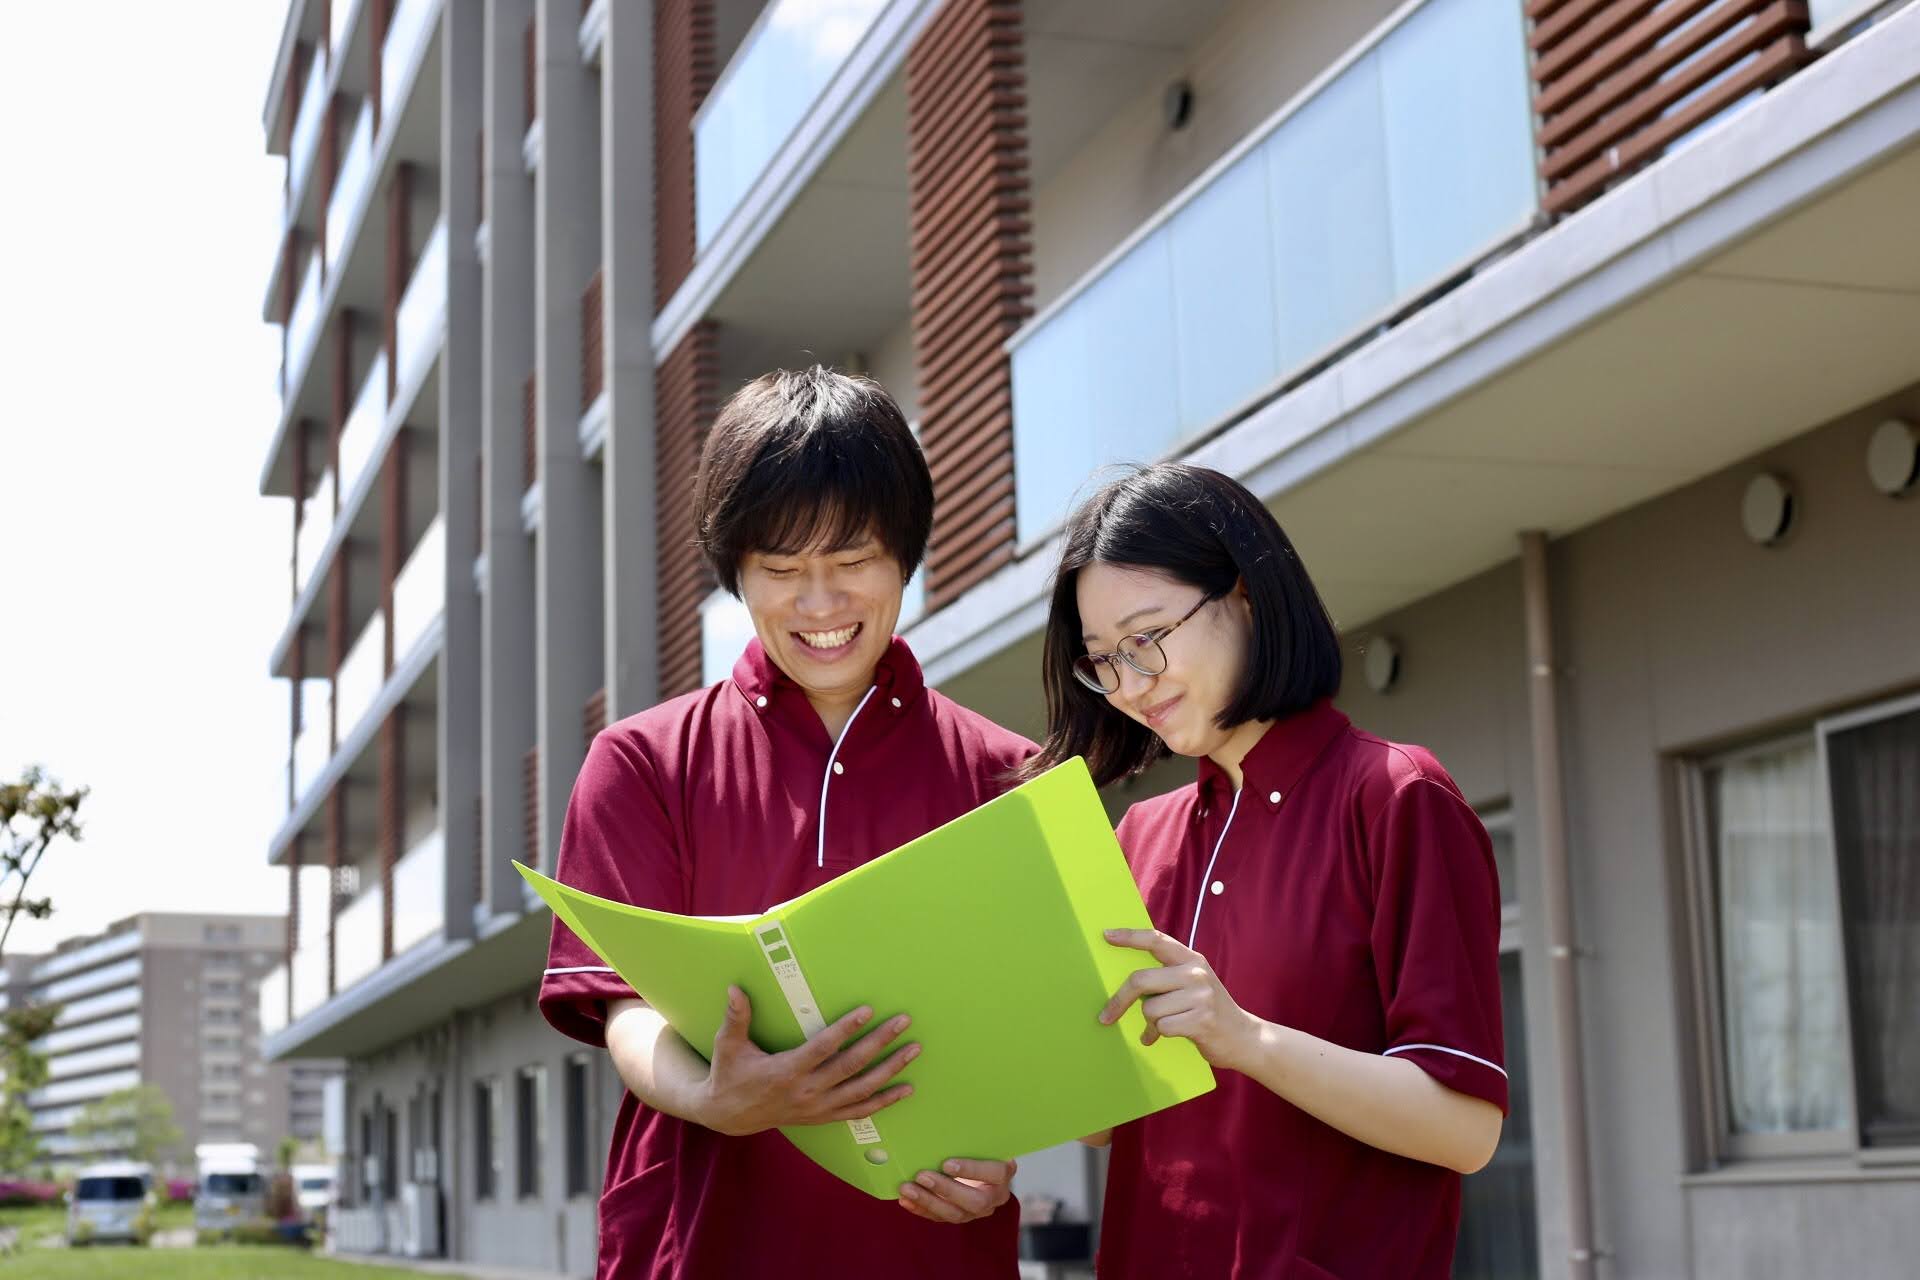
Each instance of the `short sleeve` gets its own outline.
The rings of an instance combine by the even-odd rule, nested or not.
[[[639,743],[612,729],[596,736],[572,790],[562,831],[556,879],[595,895],[648,908],[685,913],[688,895],[681,851],[654,765]],[[604,1044],[606,1003],[636,994],[588,945],[557,919],[553,923],[548,958],[539,993],[540,1012],[554,1028],[571,1037],[598,1046]]]
[[[1499,892],[1490,841],[1480,819],[1447,783],[1423,775],[1400,786],[1368,832],[1377,892],[1371,944],[1385,1017],[1386,1055],[1408,1057],[1447,1088],[1492,1102],[1506,1112],[1508,1106],[1499,979]]]

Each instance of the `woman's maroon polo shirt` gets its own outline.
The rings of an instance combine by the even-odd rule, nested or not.
[[[1118,831],[1156,927],[1200,951],[1240,1006],[1260,1017],[1363,1052],[1404,1056],[1451,1089],[1507,1106],[1498,971],[1499,895],[1491,847],[1483,826],[1431,753],[1361,733],[1324,701],[1271,727],[1244,761],[1244,784],[1237,796],[1224,772],[1203,759],[1197,783],[1131,807]],[[1099,1253],[1101,1278],[1444,1279],[1450,1272],[1460,1204],[1460,1175],[1359,1143],[1305,1113],[1242,1074],[1222,1070],[1216,1091],[1115,1131]]]
[[[1035,750],[1030,743],[924,687],[920,667],[903,641],[893,639],[871,689],[836,746],[803,694],[752,641],[729,679],[614,724],[596,737],[574,787],[562,835],[557,877],[600,896],[687,915],[746,915],[793,898],[980,805],[1006,788],[999,778]],[[614,1127],[599,1215],[599,1277],[637,1278],[844,1275],[974,1278],[1015,1275],[1018,1214],[1012,1202],[988,1219],[959,1226],[931,1223],[842,1183],[809,1161],[775,1131],[738,1139],[647,1109],[628,1093]],[[538,1003],[553,1027],[588,1044],[603,1045],[606,1003],[634,994],[590,949],[556,921]]]

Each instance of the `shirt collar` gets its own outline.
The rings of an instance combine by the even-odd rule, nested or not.
[[[1350,719],[1334,707],[1330,699],[1321,699],[1299,712],[1273,723],[1248,753],[1242,763],[1244,788],[1271,807],[1277,807],[1307,773],[1333,740],[1350,727]],[[1199,760],[1199,785],[1202,793],[1216,787],[1224,793],[1232,791],[1231,778],[1209,758]]]
[[[874,682],[879,691],[874,697],[890,711],[904,711],[913,705],[925,688],[922,669],[903,638],[895,635],[875,667]],[[798,685],[769,658],[759,637],[754,637],[734,666],[733,682],[754,706],[763,706],[785,695],[804,696]]]

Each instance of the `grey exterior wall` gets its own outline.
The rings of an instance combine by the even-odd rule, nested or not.
[[[1920,1242],[1920,1167],[1862,1169],[1807,1162],[1706,1168],[1703,1109],[1693,1086],[1698,1055],[1674,763],[1920,686],[1920,505],[1874,493],[1864,469],[1868,433],[1890,411],[1920,411],[1920,391],[1911,390],[1552,544],[1552,591],[1560,657],[1572,876],[1597,1230],[1606,1275],[1720,1277],[1906,1274]],[[1394,637],[1402,649],[1401,682],[1383,697],[1367,689],[1355,651],[1340,703],[1361,727],[1433,748],[1474,804],[1513,804],[1544,1267],[1556,1268],[1566,1252],[1559,1099],[1555,1096],[1519,573],[1516,561],[1353,631],[1352,651],[1374,634]],[[1762,469],[1787,475],[1796,489],[1797,525],[1783,546],[1757,548],[1740,531],[1740,496],[1749,477]]]

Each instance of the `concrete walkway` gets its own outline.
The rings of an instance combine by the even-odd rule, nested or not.
[[[555,1272],[490,1266],[483,1263],[434,1259],[418,1259],[390,1254],[357,1254],[341,1252],[328,1252],[324,1256],[336,1261],[416,1271],[424,1275],[459,1277],[463,1280],[578,1280],[578,1278]]]

